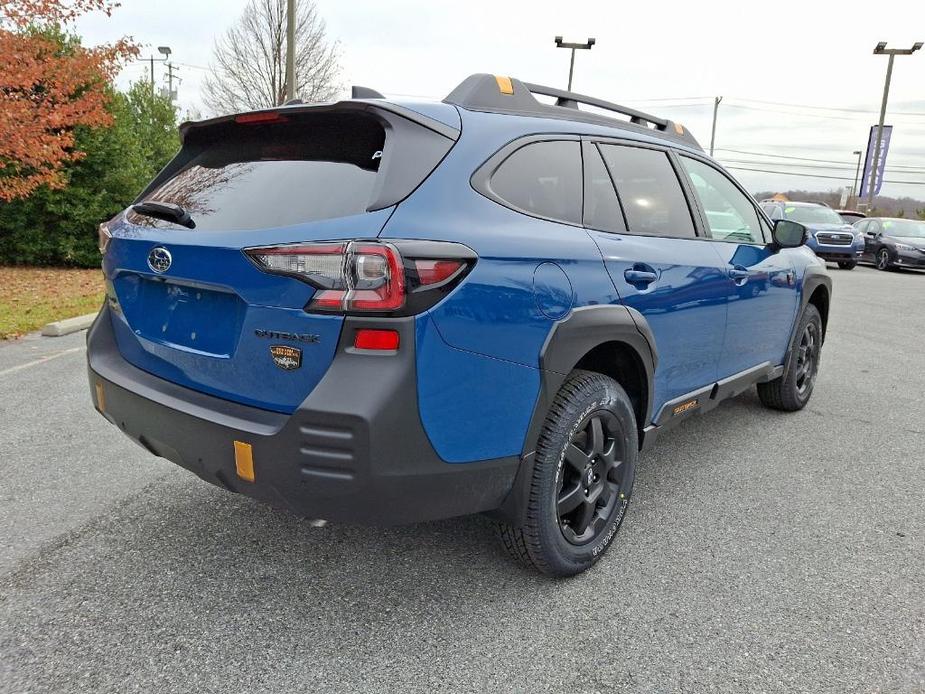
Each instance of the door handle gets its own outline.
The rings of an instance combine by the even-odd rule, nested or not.
[[[750,274],[747,269],[739,267],[732,267],[727,272],[728,276],[737,283],[744,284],[749,278]]]
[[[624,271],[624,276],[627,282],[631,284],[650,284],[658,279],[657,273],[653,271],[640,270],[634,269],[628,269]]]

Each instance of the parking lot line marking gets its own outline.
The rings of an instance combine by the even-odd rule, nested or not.
[[[4,370],[0,371],[0,377],[4,376],[44,363],[62,356],[87,349],[85,347],[81,346],[60,351],[35,360],[27,363],[8,368]]]

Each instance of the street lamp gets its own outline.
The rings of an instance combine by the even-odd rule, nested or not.
[[[572,43],[564,42],[562,36],[556,36],[554,40],[557,47],[570,49],[571,51],[568,85],[567,89],[571,92],[574,67],[575,55],[575,50],[590,50],[596,42],[596,38],[588,38],[586,43]]]
[[[910,49],[887,49],[887,42],[879,42],[875,47],[873,53],[877,55],[888,55],[889,57],[881,108],[874,155],[871,159],[870,176],[868,183],[868,209],[872,209],[876,174],[879,167],[881,151],[883,129],[891,79],[894,59],[896,55],[910,55],[922,48],[923,42],[916,42]]]

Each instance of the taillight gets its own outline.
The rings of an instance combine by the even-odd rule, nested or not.
[[[378,313],[392,315],[410,315],[425,310],[434,304],[457,283],[474,263],[476,256],[470,249],[457,244],[437,242],[405,242],[408,254],[403,258],[402,242],[388,243],[363,241],[287,245],[245,250],[246,254],[264,271],[291,276],[311,284],[318,289],[304,310],[313,312],[356,313]],[[432,257],[440,252],[445,257]]]
[[[419,259],[414,261],[414,267],[421,285],[434,285],[439,284],[454,276],[458,272],[466,265],[462,260],[447,260]]]

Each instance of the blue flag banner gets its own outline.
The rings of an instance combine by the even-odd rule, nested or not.
[[[860,197],[867,197],[872,186],[874,195],[879,194],[882,187],[886,160],[890,142],[892,130],[892,125],[884,125],[879,157],[875,153],[877,142],[877,134],[878,126],[871,126],[863,175],[861,181]]]

